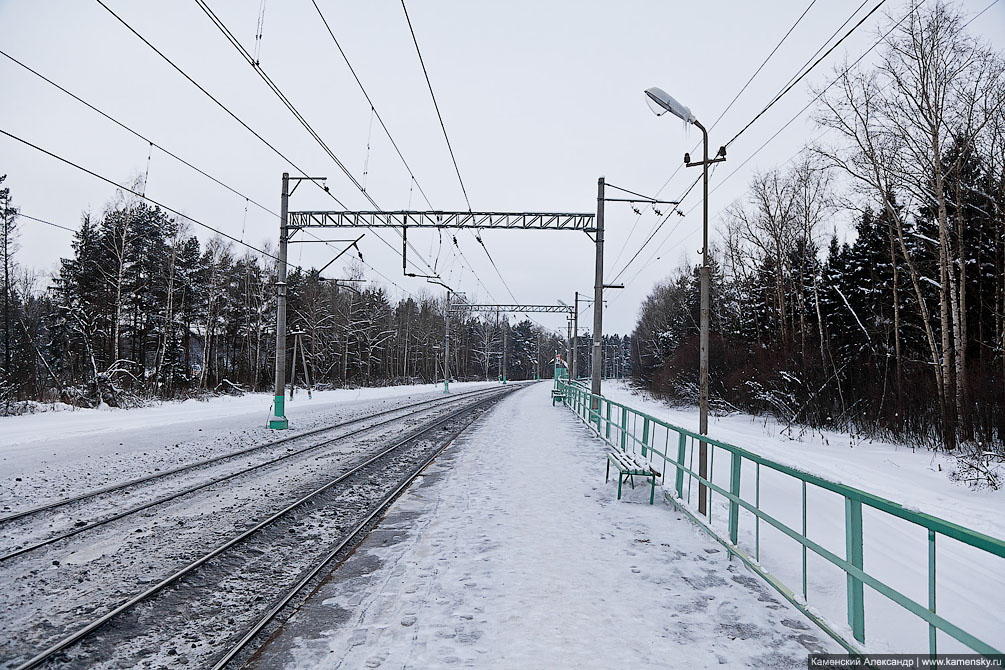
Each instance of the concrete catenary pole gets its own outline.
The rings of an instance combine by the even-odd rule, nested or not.
[[[537,353],[535,369],[536,373],[536,379],[539,380],[541,379],[541,333],[538,329],[537,336]]]
[[[572,356],[571,361],[573,373],[572,374],[573,378],[578,377],[578,305],[579,301],[578,292],[575,292],[573,328],[572,333]]]
[[[696,119],[695,124],[701,131],[703,136],[703,235],[702,262],[700,274],[700,351],[699,374],[700,381],[699,398],[699,434],[708,435],[709,383],[709,375],[710,285],[708,258],[708,172],[709,159],[708,150],[708,132]],[[699,447],[699,475],[704,479],[708,478],[707,468],[708,464],[707,443],[702,440]],[[705,484],[699,484],[699,514],[706,514],[706,502],[707,494]]]
[[[572,336],[573,320],[567,316],[567,331],[566,354],[566,362],[567,368],[570,363],[572,356]]]
[[[274,413],[269,422],[269,429],[286,429],[290,426],[285,414],[285,379],[286,345],[286,319],[288,222],[289,174],[284,172],[282,178],[279,248],[276,289],[277,289],[277,322],[274,401]]]
[[[602,340],[603,325],[602,321],[604,281],[603,277],[604,267],[603,253],[604,247],[604,198],[605,178],[601,176],[598,180],[598,193],[596,223],[596,257],[595,278],[593,350],[591,392],[595,396],[600,396],[601,390]],[[591,409],[599,410],[599,400],[595,398],[591,401]]]

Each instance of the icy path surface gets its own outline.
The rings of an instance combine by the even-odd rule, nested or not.
[[[564,407],[551,407],[548,383],[540,383],[504,401],[434,464],[420,483],[406,492],[362,546],[323,584],[252,662],[252,667],[321,668],[538,667],[601,668],[805,667],[808,652],[839,649],[719,546],[664,504],[648,505],[649,486],[627,487],[623,501],[616,501],[616,482],[604,483],[605,449]]]

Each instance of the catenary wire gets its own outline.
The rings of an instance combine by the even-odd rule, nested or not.
[[[220,32],[225,37],[293,115],[322,149],[340,169],[353,185],[370,203],[378,211],[382,209],[366,191],[363,186],[302,114],[252,56],[217,15],[212,10],[204,0],[195,0],[196,3]],[[412,244],[405,240],[406,245],[423,263],[429,271],[433,272],[432,267]],[[376,237],[393,250],[397,251],[395,247],[385,240],[379,231],[373,231]],[[424,274],[425,272],[414,261],[410,261],[415,268]],[[404,239],[403,233],[395,228],[394,232]]]
[[[410,196],[411,194],[411,185],[414,184],[430,209],[434,209],[425,191],[409,165],[396,141],[387,126],[362,82],[348,58],[341,44],[335,35],[333,29],[317,3],[316,0],[312,0],[312,3],[328,33],[353,77],[371,108],[372,112],[377,119],[396,152],[409,175],[411,180],[410,187]],[[469,270],[483,288],[487,289],[474,269],[465,258],[463,262],[469,266]],[[438,262],[434,261],[432,268],[433,274],[436,275]],[[456,258],[458,253],[454,252],[451,254]],[[446,132],[444,128],[444,134],[446,138]],[[429,83],[427,76],[427,86]],[[439,113],[438,106],[437,113]]]
[[[110,8],[101,0],[94,0],[104,9],[123,25],[129,31],[158,55],[174,69],[249,132],[302,175],[306,177],[307,173],[245,122],[206,89],[192,78],[170,59]],[[345,207],[335,195],[328,193],[340,206]]]
[[[418,42],[417,37],[406,7],[405,0],[401,0],[401,5],[424,76],[445,141],[469,212],[473,210],[469,198],[445,125]],[[514,301],[518,302],[513,292],[503,276],[490,252],[479,234],[475,234],[475,238],[484,251],[492,267],[509,295]],[[477,275],[471,267],[473,274]],[[479,281],[484,288],[484,283]],[[525,314],[529,318],[534,319]]]
[[[0,49],[0,54],[27,71],[111,122],[152,146],[158,149],[163,153],[207,178],[227,190],[275,217],[279,219],[279,214],[215,177],[169,150],[162,145],[110,115],[29,66]]]
[[[239,239],[213,226],[200,221],[128,187],[53,152],[0,128],[0,133],[16,141],[74,168],[163,209],[225,238],[265,256],[279,261],[280,259],[272,254]]]

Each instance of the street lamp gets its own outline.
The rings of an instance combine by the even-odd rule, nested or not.
[[[699,380],[700,389],[699,402],[700,407],[699,430],[700,435],[707,435],[709,392],[708,368],[709,332],[709,301],[708,230],[708,164],[725,161],[725,147],[721,147],[716,157],[710,160],[708,152],[708,132],[689,109],[660,88],[655,87],[645,90],[646,102],[658,117],[668,112],[701,130],[703,139],[703,161],[691,163],[689,154],[685,153],[684,159],[686,167],[703,166],[703,233],[702,262],[700,274],[700,347]],[[707,466],[707,444],[700,441],[699,454],[699,474],[702,479],[708,479]],[[699,483],[699,514],[705,514],[707,494],[705,484]]]

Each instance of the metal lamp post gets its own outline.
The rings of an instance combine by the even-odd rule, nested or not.
[[[645,91],[647,103],[658,117],[668,112],[688,123],[695,125],[702,132],[703,144],[703,161],[691,162],[689,154],[685,154],[684,160],[686,167],[703,166],[703,231],[702,262],[700,274],[700,322],[699,403],[700,407],[699,430],[700,435],[707,435],[709,394],[708,363],[710,319],[710,283],[708,259],[708,166],[713,163],[725,161],[725,147],[721,147],[716,157],[710,160],[708,150],[708,132],[690,110],[660,88],[653,87]],[[702,479],[708,479],[707,465],[708,459],[706,442],[700,442],[699,453],[699,474]],[[706,511],[707,491],[704,483],[699,483],[699,513],[703,515]]]

